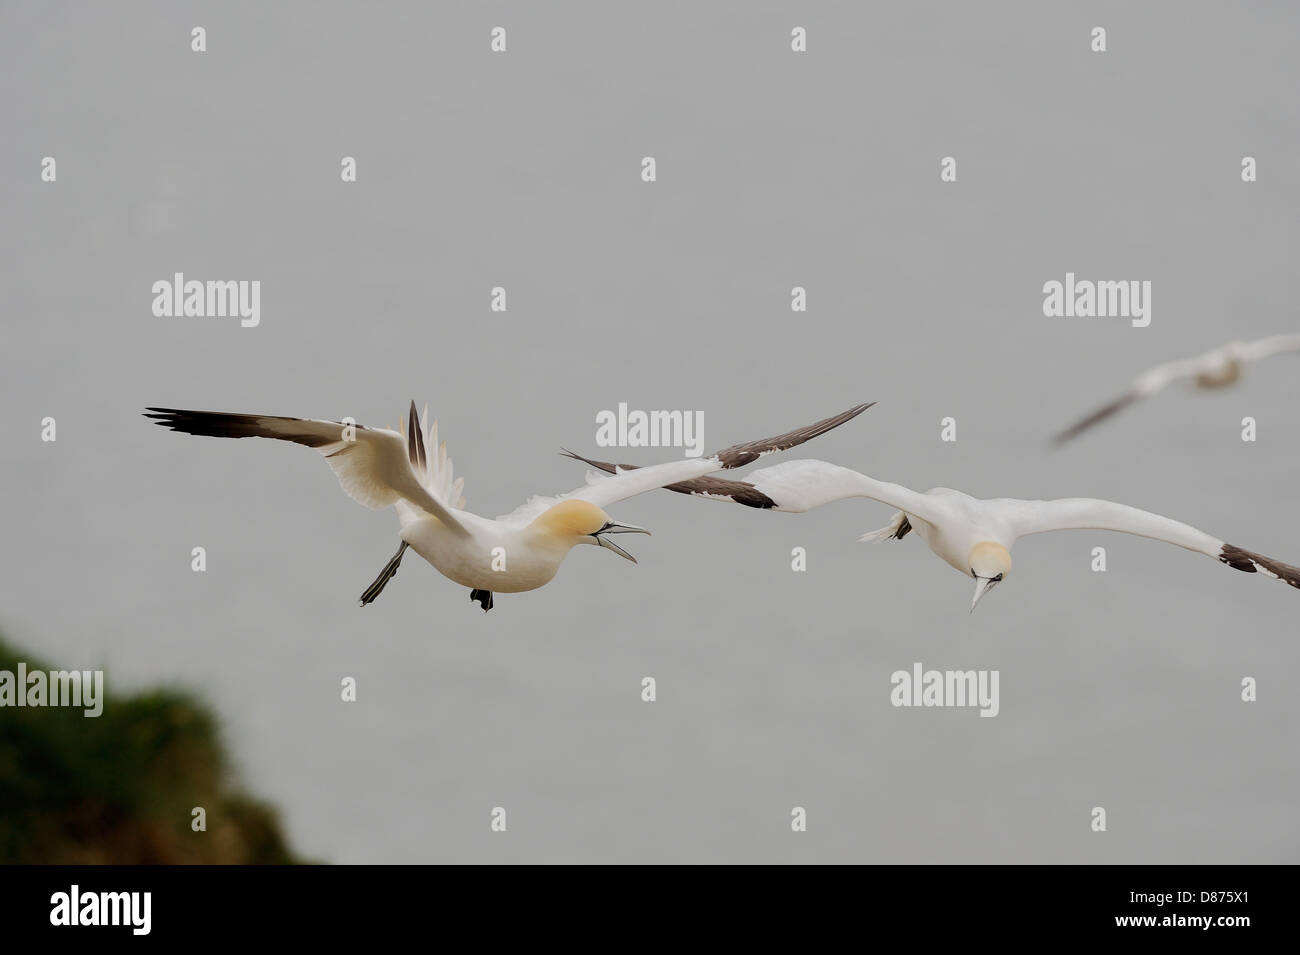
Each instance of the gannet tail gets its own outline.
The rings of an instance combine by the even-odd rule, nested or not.
[[[862,535],[858,540],[863,541],[901,540],[913,529],[905,512],[897,511],[888,525]]]

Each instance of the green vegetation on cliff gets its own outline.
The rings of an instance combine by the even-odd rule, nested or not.
[[[169,690],[119,696],[106,691],[102,715],[88,719],[78,707],[0,707],[0,863],[84,864],[88,863],[281,864],[300,862],[290,852],[274,809],[235,789],[214,714],[186,694]],[[15,673],[20,659],[30,671],[52,668],[0,641],[0,669]],[[192,831],[193,808],[206,809],[206,831]]]

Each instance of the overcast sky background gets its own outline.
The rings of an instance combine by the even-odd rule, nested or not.
[[[1045,439],[1149,365],[1239,338],[1296,330],[1298,11],[1273,4],[806,3],[74,4],[6,3],[0,13],[0,258],[4,284],[0,631],[34,655],[72,667],[104,666],[118,692],[168,681],[198,689],[220,712],[244,783],[282,809],[296,850],[332,862],[1294,862],[1300,859],[1296,591],[1157,542],[1092,531],[1033,537],[1018,545],[1013,575],[968,615],[972,586],[918,541],[857,543],[892,512],[865,500],[787,516],[651,493],[610,510],[655,534],[630,540],[639,565],[581,547],[542,591],[500,597],[489,615],[413,553],[374,606],[355,600],[397,547],[397,519],[352,503],[317,456],[292,445],[175,436],[138,416],[146,404],[325,417],[390,426],[411,399],[431,404],[473,511],[490,516],[582,482],[582,468],[554,453],[562,446],[595,453],[595,413],[618,406],[702,410],[708,448],[778,432],[871,399],[877,407],[800,451],[919,488],[948,485],[982,497],[1102,496],[1157,510],[1261,553],[1300,564],[1299,358],[1274,358],[1219,395],[1171,391],[1053,454]],[[891,707],[889,676],[912,666],[1000,669],[1001,713]],[[153,317],[151,283],[179,271],[191,278],[261,280],[262,323]],[[1078,277],[1152,281],[1152,323],[1042,316],[1043,282]],[[638,449],[618,456],[648,464],[680,452]],[[489,53],[489,29],[507,27],[508,53]],[[340,157],[357,157],[359,182],[340,182]],[[1108,53],[1089,52],[1092,26],[1108,28]],[[939,183],[939,161],[957,157],[958,183]],[[507,807],[508,833],[489,832],[492,807]],[[1240,702],[1242,677],[1259,679],[1259,702]],[[791,27],[808,29],[808,53],[790,52]],[[1258,158],[1259,182],[1240,181],[1242,156]],[[208,53],[189,51],[192,26],[207,28]],[[1107,808],[1109,832],[1090,831],[1091,807]],[[808,288],[808,312],[789,311],[794,285]],[[957,417],[958,442],[939,441],[942,417]],[[488,310],[495,285],[508,288],[508,312]],[[343,676],[358,679],[358,702],[339,701]],[[789,831],[794,805],[807,807],[808,832]],[[57,158],[58,183],[39,182],[45,155]],[[808,572],[790,571],[793,546],[808,548]],[[57,417],[58,443],[40,442],[44,416]],[[1108,548],[1108,573],[1089,570],[1096,545]],[[208,572],[190,571],[193,546],[207,548]],[[1258,419],[1258,442],[1239,440],[1245,415]],[[658,182],[639,181],[645,155],[657,158]],[[645,675],[658,679],[658,702],[640,702]]]

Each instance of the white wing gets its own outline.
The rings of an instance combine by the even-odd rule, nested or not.
[[[1264,338],[1246,344],[1243,349],[1243,353],[1247,360],[1257,360],[1281,353],[1300,351],[1300,334],[1284,334]]]
[[[1138,508],[1098,499],[1074,498],[1049,501],[1009,501],[989,502],[1004,505],[1004,515],[1019,536],[1056,530],[1079,529],[1099,529],[1131,534],[1167,542],[1212,557],[1236,569],[1251,573],[1259,572],[1300,589],[1300,568],[1276,560],[1222,541],[1191,526]]]
[[[157,408],[150,408],[147,416],[160,425],[182,433],[229,438],[262,437],[288,441],[314,448],[323,456],[344,489],[353,499],[370,508],[383,508],[405,500],[431,514],[460,535],[468,533],[444,505],[425,487],[411,462],[407,439],[398,432],[323,420]]]
[[[1163,541],[1210,556],[1219,557],[1224,542],[1189,525],[1137,508],[1105,500],[1084,498],[1070,498],[1047,501],[1000,501],[1009,511],[1009,521],[1017,536],[1069,529],[1095,529],[1121,532]]]
[[[748,476],[750,485],[773,501],[777,510],[802,513],[831,502],[849,498],[864,497],[886,504],[927,521],[940,522],[947,516],[941,505],[931,496],[893,483],[878,481],[856,471],[816,459],[806,459],[786,462],[758,470]]]
[[[802,513],[831,502],[854,497],[864,497],[876,500],[926,520],[940,520],[943,506],[930,495],[913,491],[900,485],[877,481],[861,473],[816,459],[806,459],[787,462],[757,470],[740,479],[705,477],[671,482],[667,489],[709,500],[730,501],[754,508]],[[572,455],[578,459],[605,470],[613,470],[619,466]]]
[[[723,469],[723,463],[716,457],[688,459],[628,470],[619,470],[612,475],[591,471],[586,476],[586,485],[571,492],[556,496],[534,496],[510,513],[496,518],[501,522],[525,526],[555,504],[567,499],[582,499],[603,508],[630,497],[671,484],[692,479]]]

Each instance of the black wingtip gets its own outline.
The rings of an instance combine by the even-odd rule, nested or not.
[[[839,424],[845,423],[877,404],[879,402],[873,401],[868,401],[856,405],[847,410],[839,415],[827,420],[839,419]]]
[[[170,428],[175,430],[178,419],[185,413],[177,409],[154,407],[148,407],[142,416],[159,426]]]
[[[640,466],[621,464],[609,464],[591,459],[571,451],[566,450],[561,453],[573,459],[595,468],[614,474],[620,469],[624,471],[637,469]]]
[[[1053,434],[1049,439],[1049,444],[1053,447],[1059,447],[1071,441],[1085,431],[1091,422],[1087,420],[1083,420]]]
[[[860,404],[854,408],[852,413],[845,418],[845,421],[851,420],[872,407],[878,402],[874,401],[870,401]]]
[[[1262,570],[1265,574],[1280,580],[1295,588],[1300,590],[1300,568],[1282,562],[1224,542],[1218,557],[1220,561],[1235,569],[1249,573],[1255,573]]]

